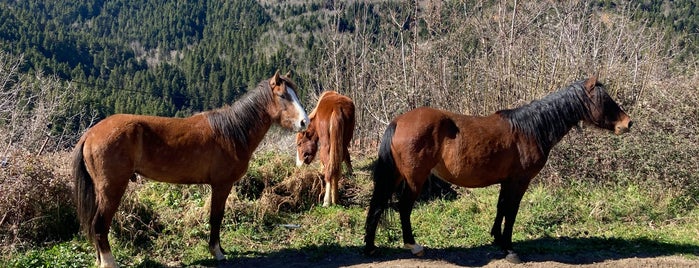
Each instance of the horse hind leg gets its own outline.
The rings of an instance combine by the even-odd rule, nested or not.
[[[121,199],[125,192],[127,187],[129,177],[127,176],[125,180],[116,182],[106,183],[97,191],[99,207],[92,223],[95,233],[95,245],[98,252],[97,262],[98,267],[119,267],[112,253],[108,237],[109,231],[113,217],[119,206]]]
[[[337,205],[338,204],[339,196],[339,180],[338,176],[335,176],[331,178],[331,201],[333,205]]]
[[[103,268],[112,267],[119,267],[111,251],[108,239],[108,232],[112,216],[108,217],[104,216],[98,214],[95,221],[96,239],[95,243],[97,248],[97,261],[96,265]],[[113,217],[114,212],[110,213]],[[110,218],[108,222],[107,218]]]
[[[323,207],[328,207],[333,203],[332,200],[332,189],[331,182],[330,182],[326,180],[324,181],[325,185],[325,192],[323,202]]]
[[[326,165],[324,173],[325,190],[325,194],[324,198],[323,207],[327,207],[331,205],[336,205],[338,202],[338,185],[339,175],[340,171],[338,167],[329,165]],[[334,164],[340,164],[339,162]]]
[[[344,161],[346,168],[346,174],[350,176],[351,176],[354,174],[350,156],[349,152],[347,147],[345,147],[343,157],[344,155]]]
[[[424,183],[424,180],[420,181],[415,181],[412,183],[408,183],[412,180],[406,180],[399,202],[399,211],[404,244],[403,248],[411,250],[411,253],[419,257],[424,256],[424,247],[421,245],[416,243],[412,230],[412,226],[410,217],[416,200]]]
[[[374,182],[374,188],[368,210],[365,225],[365,235],[364,240],[365,244],[364,251],[364,255],[372,255],[376,252],[377,248],[375,245],[376,229],[377,231],[378,224],[388,207],[388,203],[393,193],[395,183],[392,178],[382,178]],[[403,178],[395,178],[399,181]]]

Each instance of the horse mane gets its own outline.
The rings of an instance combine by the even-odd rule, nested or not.
[[[218,109],[207,112],[206,116],[214,132],[230,144],[235,144],[247,150],[249,145],[248,130],[261,127],[268,120],[263,117],[267,112],[265,104],[273,101],[273,94],[269,84],[269,80],[264,80],[258,84],[256,88],[247,92],[230,106],[228,105]]]
[[[322,100],[324,99],[326,95],[333,94],[338,94],[337,92],[333,91],[323,91],[319,97],[315,107],[314,108],[308,116],[310,120],[311,119],[315,118],[317,111],[320,105]]]
[[[556,143],[560,141],[567,132],[581,120],[590,117],[590,112],[588,105],[591,101],[584,90],[584,79],[550,94],[539,100],[535,100],[530,103],[515,109],[503,110],[497,112],[511,123],[514,132],[517,130],[522,132],[536,140],[540,150],[547,155]]]

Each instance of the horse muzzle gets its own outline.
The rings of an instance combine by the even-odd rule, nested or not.
[[[620,135],[625,133],[630,132],[630,129],[633,124],[633,122],[629,119],[630,120],[625,120],[625,122],[621,122],[621,123],[616,125],[614,130],[615,134]]]
[[[299,118],[294,119],[292,124],[291,129],[296,132],[301,132],[305,131],[308,127],[310,122],[310,120],[306,114],[304,113],[306,112],[301,112],[298,117]]]
[[[307,116],[303,116],[305,117],[298,121],[297,126],[297,131],[300,132],[304,131],[308,128],[309,122],[310,121],[308,117]]]

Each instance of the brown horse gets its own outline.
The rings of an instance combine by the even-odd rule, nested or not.
[[[512,246],[512,232],[521,199],[531,181],[543,167],[552,148],[581,120],[619,134],[627,132],[632,124],[630,118],[607,93],[595,76],[584,81],[577,82],[542,99],[512,110],[502,110],[485,117],[464,115],[423,107],[410,111],[395,118],[389,125],[384,134],[373,173],[374,189],[367,216],[365,234],[365,254],[372,255],[376,249],[375,242],[376,229],[380,216],[387,208],[389,198],[398,185],[404,182],[404,186],[399,202],[399,211],[405,248],[420,256],[424,253],[423,247],[415,243],[410,220],[410,215],[415,201],[430,173],[448,182],[464,187],[483,187],[499,183],[501,187],[494,224],[491,230],[495,243],[505,251],[507,260],[515,263],[520,261]]]
[[[353,172],[348,147],[353,135],[355,124],[355,107],[352,99],[333,91],[327,91],[322,93],[315,108],[310,115],[310,123],[307,130],[297,134],[297,155],[296,162],[297,166],[312,163],[320,146],[320,160],[324,168],[325,193],[323,206],[336,205],[338,200],[338,184],[341,174],[341,163],[345,162],[349,174]]]
[[[122,114],[110,116],[89,129],[80,139],[73,153],[73,173],[78,214],[84,230],[97,249],[97,265],[103,267],[117,266],[108,241],[108,233],[112,220],[130,179],[137,174],[157,181],[182,184],[211,184],[211,209],[209,222],[211,227],[209,250],[218,260],[226,259],[220,244],[220,228],[224,212],[225,202],[233,184],[243,176],[247,169],[253,152],[259,144],[272,124],[278,124],[287,129],[302,131],[306,129],[309,120],[297,97],[296,86],[289,78],[289,74],[281,77],[277,71],[271,78],[260,83],[231,106],[197,114],[187,118],[172,118]]]

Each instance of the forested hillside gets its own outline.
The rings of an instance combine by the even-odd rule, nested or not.
[[[522,103],[599,70],[609,78],[619,78],[616,85],[643,88],[661,62],[680,72],[684,65],[694,61],[698,45],[699,7],[692,1],[590,1],[582,3],[554,5],[511,1],[420,1],[416,3],[372,1],[94,1],[64,2],[30,0],[26,1],[0,1],[0,48],[7,53],[3,58],[6,65],[21,57],[9,80],[18,80],[17,75],[54,78],[62,112],[47,117],[57,149],[69,146],[76,137],[63,137],[68,133],[76,133],[98,120],[113,113],[132,113],[171,116],[183,116],[231,103],[249,88],[278,69],[294,71],[309,111],[317,91],[335,89],[361,100],[359,136],[371,137],[396,113],[421,105],[431,105],[463,112],[482,113]],[[627,103],[633,103],[640,92],[627,93]],[[0,124],[11,124],[10,116],[4,116]],[[11,84],[5,84],[3,90],[9,90]]]
[[[292,68],[284,44],[261,39],[273,26],[270,15],[259,3],[245,1],[147,1],[120,1],[55,2],[37,1],[3,1],[0,5],[0,48],[14,55],[25,55],[19,72],[54,75],[70,84],[73,94],[69,103],[74,111],[93,113],[99,118],[115,113],[134,113],[172,116],[185,115],[230,103],[250,86],[273,73],[278,68]],[[87,122],[69,122],[68,127],[74,132]],[[63,124],[54,124],[56,132]]]

